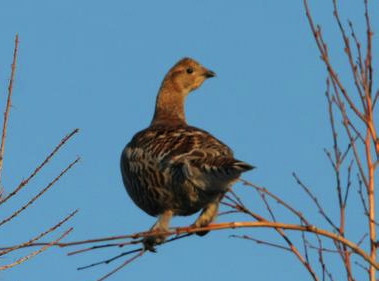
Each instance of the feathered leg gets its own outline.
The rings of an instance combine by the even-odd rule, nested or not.
[[[216,219],[218,211],[219,204],[221,200],[222,196],[221,196],[206,206],[202,211],[200,215],[193,225],[196,227],[203,227],[207,226]],[[209,231],[200,231],[195,233],[198,234],[196,235],[202,236],[206,235]]]
[[[173,213],[170,209],[159,215],[159,216],[157,221],[150,230],[153,231],[165,232],[169,231],[169,227],[170,221],[173,215]],[[146,237],[143,239],[144,249],[147,250],[154,252],[156,251],[154,247],[155,245],[160,244],[164,242],[166,238],[166,235],[162,234],[158,234],[160,235],[154,235]]]

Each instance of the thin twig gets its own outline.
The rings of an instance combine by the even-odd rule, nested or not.
[[[357,243],[358,246],[360,246],[368,235],[368,233],[365,233]]]
[[[379,90],[378,90],[375,95],[373,101],[373,109],[374,109],[379,97]]]
[[[258,244],[265,245],[280,249],[285,250],[291,252],[293,251],[288,247],[286,247],[282,245],[271,242],[266,241],[257,239],[247,235],[230,235],[229,237],[233,238],[237,238],[241,239],[250,240],[255,242]]]
[[[324,62],[327,68],[329,74],[333,81],[337,84],[343,95],[350,107],[359,118],[365,123],[365,118],[363,114],[358,110],[350,96],[348,95],[347,91],[343,85],[334,69],[330,63],[328,55],[327,46],[324,42],[320,26],[316,27],[313,21],[308,4],[308,0],[303,0],[304,5],[307,18],[315,40],[321,55],[321,58]]]
[[[354,62],[353,56],[351,51],[349,38],[347,36],[340,19],[338,10],[337,5],[337,0],[333,0],[334,11],[334,15],[345,45],[344,49],[347,56],[352,71],[355,84],[361,100],[364,111],[368,110],[367,109],[365,104],[365,100],[363,92],[361,87],[361,83],[362,84],[364,88],[364,83],[363,83],[358,71],[357,72],[357,67]]]
[[[265,188],[257,185],[248,181],[242,179],[238,179],[246,186],[248,186],[258,190],[266,194],[273,199],[279,204],[299,218],[305,225],[309,225],[311,224],[300,211],[297,210],[278,196],[271,192]]]
[[[320,245],[318,246],[313,245],[310,241],[306,240],[306,243],[309,248],[314,250],[330,253],[338,253],[338,250],[330,249],[331,248],[320,247]]]
[[[270,215],[272,220],[275,222],[276,220],[276,218],[273,211],[268,202],[265,196],[265,193],[258,191],[259,194],[266,207],[266,208],[268,211]]]
[[[29,177],[24,180],[10,193],[5,197],[0,199],[0,205],[4,203],[9,199],[15,195],[24,187],[29,183],[31,179],[35,177],[39,172],[51,159],[66,142],[72,137],[79,132],[79,129],[75,129],[70,133],[63,138],[60,142],[54,149],[43,161],[40,165],[36,167],[36,168],[29,176]]]
[[[67,216],[62,220],[55,225],[50,228],[44,232],[41,233],[37,236],[26,242],[16,245],[12,247],[6,248],[1,249],[0,256],[7,254],[15,250],[27,247],[36,241],[37,241],[48,234],[54,231],[60,227],[66,222],[71,219],[71,218],[77,214],[78,210],[76,210]]]
[[[346,207],[348,197],[351,185],[351,171],[353,163],[353,161],[352,159],[348,167],[347,179],[346,188],[345,194],[343,202],[343,206]]]
[[[284,240],[288,245],[291,251],[305,267],[315,281],[318,281],[319,279],[316,274],[308,260],[304,258],[300,252],[294,244],[287,235],[284,230],[279,228],[274,228],[277,232]],[[263,217],[250,211],[243,203],[241,199],[235,194],[234,195],[235,199],[231,198],[226,195],[225,198],[233,202],[234,205],[224,202],[223,203],[242,212],[251,215],[255,219],[261,222],[267,222],[267,220]],[[256,189],[260,196],[263,201],[264,201],[266,208],[269,212],[273,220],[275,221],[275,217],[269,204],[265,197],[265,193],[259,189]]]
[[[353,28],[353,23],[350,21],[348,21],[350,28],[351,31],[351,35],[355,43],[357,49],[358,57],[358,65],[360,69],[361,77],[365,76],[364,75],[363,64],[361,48],[361,44],[359,39],[357,37],[355,33],[354,26]]]
[[[333,222],[326,213],[323,208],[319,202],[317,198],[311,191],[299,178],[294,171],[292,174],[296,181],[299,186],[303,188],[303,189],[312,200],[314,202],[323,218],[337,231],[339,231],[339,229]]]
[[[85,266],[79,267],[78,266],[77,270],[82,270],[89,269],[89,268],[104,264],[108,264],[118,259],[127,255],[133,254],[134,253],[139,252],[144,249],[143,248],[140,248],[136,249],[125,252],[122,253],[107,259],[97,262]]]
[[[140,257],[145,253],[145,250],[140,250],[140,252],[131,258],[125,261],[124,263],[117,267],[113,270],[96,281],[102,281],[106,279],[130,263]]]
[[[308,264],[309,262],[310,264],[308,252],[308,248],[306,242],[305,232],[301,232],[301,235],[303,243],[304,252],[305,258]]]
[[[1,182],[4,154],[5,146],[5,142],[7,134],[8,121],[10,112],[10,110],[12,103],[13,86],[16,69],[17,58],[19,41],[18,34],[16,34],[15,39],[14,51],[13,56],[13,61],[11,67],[11,74],[9,82],[7,99],[6,108],[4,114],[3,127],[1,139],[0,150],[0,182]]]
[[[358,184],[358,193],[360,197],[362,204],[362,206],[364,210],[364,213],[367,217],[369,213],[368,214],[368,209],[366,201],[364,197],[363,189],[362,185],[362,181],[359,174],[357,174]]]
[[[67,253],[68,256],[70,256],[83,253],[89,251],[98,249],[102,249],[112,247],[119,247],[119,248],[123,247],[127,245],[133,245],[143,243],[143,239],[138,239],[140,240],[134,240],[126,242],[118,243],[114,243],[98,245],[82,249],[81,249]],[[174,237],[167,240],[160,244],[161,245],[173,242],[174,241],[182,239],[192,235],[193,234],[184,234],[182,235],[178,235]],[[137,249],[132,251],[128,251],[129,255],[130,254],[135,252],[141,249]],[[121,256],[124,256],[128,254],[125,254]],[[97,264],[101,264],[101,261],[100,263]]]
[[[369,268],[366,266],[362,264],[357,261],[354,261],[354,265],[355,264],[359,267],[361,268],[368,273],[369,273]]]
[[[120,248],[129,245],[133,245],[142,243],[144,241],[141,239],[137,240],[134,240],[126,242],[118,243],[110,243],[106,244],[98,245],[77,250],[67,253],[68,256],[70,256],[94,250],[107,248],[114,247],[118,247]]]
[[[46,245],[35,251],[26,256],[25,256],[10,264],[2,266],[0,266],[0,271],[3,270],[11,268],[24,262],[41,253],[46,250],[52,246],[56,244],[70,233],[73,229],[74,228],[71,228],[66,231],[57,239],[47,245]]]
[[[1,226],[10,221],[15,217],[17,216],[23,211],[27,208],[35,201],[40,197],[56,183],[59,179],[77,163],[80,159],[80,157],[77,157],[76,160],[75,160],[66,167],[60,174],[43,189],[36,195],[24,205],[19,209],[16,211],[11,215],[0,222],[0,226]]]

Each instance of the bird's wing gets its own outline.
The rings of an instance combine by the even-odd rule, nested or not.
[[[229,179],[238,178],[241,173],[253,169],[254,167],[244,162],[229,156],[221,155],[216,150],[202,150],[194,149],[193,151],[173,158],[168,162],[169,167],[175,171],[175,174],[190,179],[197,177],[200,173],[204,177],[224,179]]]
[[[212,182],[214,178],[218,178],[220,180],[228,180],[238,178],[242,172],[252,169],[253,167],[248,164],[238,160],[234,159],[232,150],[210,134],[197,128],[190,127],[182,134],[182,138],[176,149],[167,154],[161,163],[161,168],[170,170],[175,180],[180,181],[186,179],[191,180],[195,180],[199,178],[208,182]]]

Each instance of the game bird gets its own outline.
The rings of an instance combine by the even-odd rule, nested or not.
[[[229,147],[206,131],[187,124],[185,116],[185,100],[189,93],[199,88],[206,79],[214,77],[215,73],[191,58],[183,58],[170,69],[163,80],[156,99],[155,112],[151,123],[149,127],[137,133],[122,151],[121,160],[121,171],[124,185],[129,195],[136,205],[149,215],[159,217],[151,229],[161,233],[169,231],[169,224],[172,216],[186,216],[191,215],[201,210],[200,215],[192,226],[199,227],[208,226],[217,216],[219,204],[224,195],[243,172],[253,169],[254,167],[233,157],[233,152]],[[165,241],[166,235],[162,234],[146,237],[143,242],[146,250],[155,251],[154,246]],[[198,231],[197,235],[204,235],[208,231]]]

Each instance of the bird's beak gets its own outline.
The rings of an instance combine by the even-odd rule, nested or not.
[[[216,76],[216,73],[210,70],[206,70],[204,74],[205,77],[207,78],[211,78]]]

